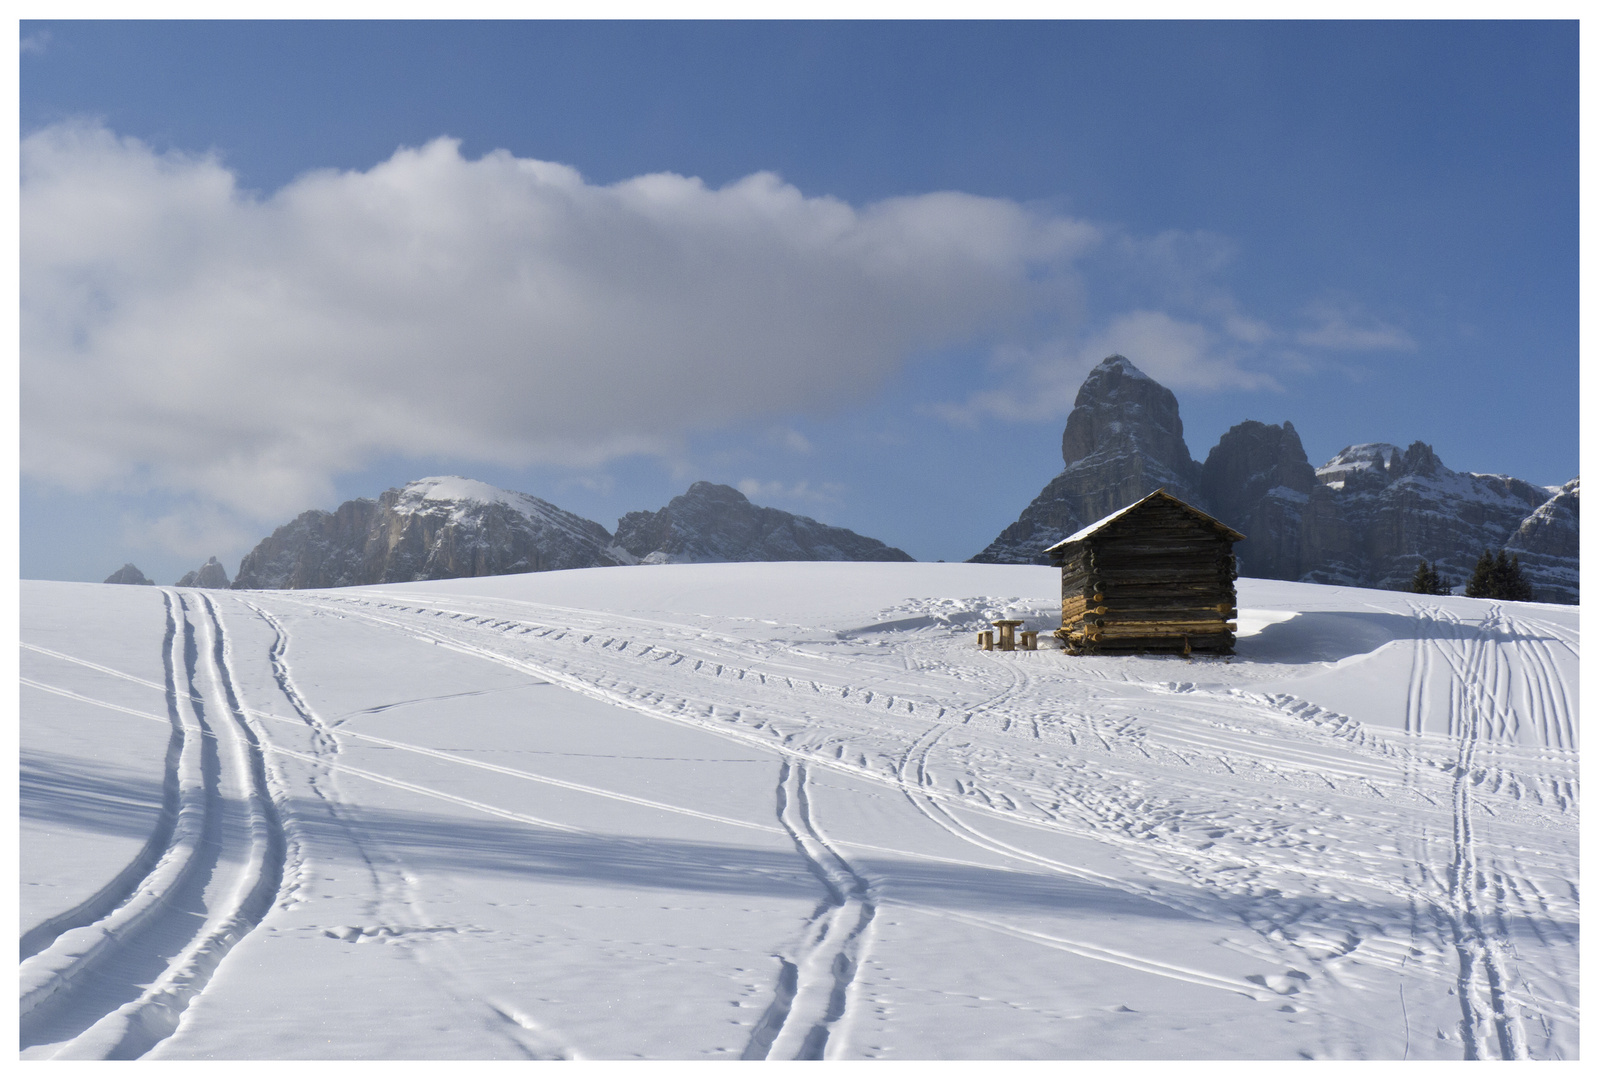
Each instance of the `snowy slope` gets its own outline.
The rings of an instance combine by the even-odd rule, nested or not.
[[[315,592],[230,592],[22,583],[22,1057],[563,1058],[1577,1057],[1577,609],[1242,579],[1239,650],[1232,660],[979,653],[974,630],[1007,608],[1045,629],[1059,622],[1056,571],[1026,566],[801,563],[616,567]]]

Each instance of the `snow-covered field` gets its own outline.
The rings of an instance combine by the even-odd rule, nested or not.
[[[1578,610],[1243,579],[1236,658],[1093,658],[977,651],[974,632],[1009,607],[1045,631],[1058,624],[1058,573],[1046,568],[927,564],[740,564],[614,568],[301,593],[243,593],[38,582],[21,585],[21,1056],[196,1058],[1078,1058],[1571,1058],[1578,1055]]]

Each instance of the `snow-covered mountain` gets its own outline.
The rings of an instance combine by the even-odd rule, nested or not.
[[[1082,386],[1064,435],[1066,467],[1012,525],[972,562],[1044,563],[1043,549],[1088,522],[1161,486],[1207,511],[1248,536],[1236,549],[1242,575],[1379,588],[1405,588],[1421,558],[1438,564],[1441,574],[1463,584],[1482,551],[1504,548],[1517,555],[1539,601],[1578,602],[1579,482],[1550,490],[1505,475],[1456,472],[1444,466],[1431,447],[1418,441],[1403,450],[1389,443],[1351,444],[1318,469],[1312,469],[1293,424],[1271,425],[1246,420],[1225,433],[1200,468],[1189,459],[1174,396],[1118,355],[1095,367]]]
[[[1402,452],[1387,444],[1351,445],[1316,472],[1318,481],[1304,504],[1298,573],[1285,576],[1312,582],[1403,588],[1414,575],[1419,558],[1437,562],[1440,573],[1463,585],[1482,551],[1505,548],[1520,556],[1521,527],[1555,497],[1555,492],[1503,474],[1458,473],[1446,467],[1428,445],[1417,441]],[[1574,603],[1578,600],[1575,554],[1577,537],[1576,484],[1563,508],[1550,508],[1538,539],[1530,529],[1524,542],[1546,549],[1522,561],[1537,600]],[[1558,557],[1569,545],[1570,567]]]
[[[384,492],[377,500],[351,499],[332,512],[310,510],[276,531],[242,559],[234,589],[320,588],[629,564],[637,560],[613,544],[610,533],[600,525],[533,496],[458,477],[430,477]]]
[[[622,518],[615,537],[602,526],[533,496],[458,477],[429,477],[383,493],[378,499],[351,499],[332,512],[311,510],[280,528],[243,558],[234,589],[300,589],[500,575],[538,571],[668,562],[837,561],[912,561],[910,556],[879,541],[780,510],[755,505],[732,487],[700,482],[657,512],[632,512]]]
[[[618,524],[616,543],[644,563],[756,562],[761,561],[914,561],[907,553],[844,528],[825,525],[812,519],[773,508],[756,506],[736,488],[700,481],[656,512],[638,511],[625,515]]]

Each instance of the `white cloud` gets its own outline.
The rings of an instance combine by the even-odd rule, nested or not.
[[[1417,347],[1413,338],[1402,329],[1365,314],[1355,304],[1324,301],[1307,307],[1306,312],[1318,325],[1295,334],[1295,341],[1300,345],[1337,351],[1413,351]]]
[[[243,526],[237,515],[213,506],[186,504],[152,517],[128,514],[121,519],[120,540],[132,550],[157,550],[196,560],[194,569],[212,554],[225,557],[230,553],[247,549],[260,540],[260,531]],[[236,572],[236,566],[229,566],[230,575]]]
[[[1201,322],[1178,319],[1162,311],[1140,310],[1119,315],[1080,352],[1082,363],[1090,365],[1116,352],[1126,356],[1147,374],[1170,388],[1208,390],[1279,388],[1271,375],[1241,367],[1239,355]],[[1236,324],[1229,320],[1228,331],[1237,334]]]
[[[94,125],[56,125],[23,140],[21,201],[22,472],[79,490],[162,491],[270,522],[331,498],[334,477],[387,455],[448,458],[520,467],[542,462],[593,467],[625,453],[674,453],[687,433],[755,416],[836,404],[866,395],[916,352],[993,333],[1059,295],[1097,230],[1006,201],[945,192],[859,206],[802,192],[763,172],[716,190],[679,175],[653,174],[602,187],[564,166],[496,152],[469,162],[449,139],[406,150],[364,172],[315,172],[264,198],[244,192],[216,157],[160,154]]]
[[[811,454],[814,448],[810,440],[802,433],[791,427],[779,426],[771,429],[768,436],[770,442],[797,454]]]
[[[747,478],[740,481],[736,487],[753,502],[763,505],[778,503],[798,504],[805,503],[828,505],[838,505],[845,490],[845,485],[832,482],[822,482],[813,486],[807,479],[788,483]]]
[[[1220,333],[1197,321],[1179,319],[1159,310],[1134,310],[1113,317],[1103,329],[1079,339],[1060,339],[1033,349],[1008,349],[995,360],[995,367],[1015,371],[1004,387],[977,392],[960,404],[940,403],[928,410],[957,426],[974,429],[984,417],[1023,423],[1061,417],[1069,414],[1083,380],[1091,369],[1109,355],[1122,354],[1150,376],[1173,390],[1280,389],[1272,375],[1243,366],[1244,355],[1230,338],[1247,341],[1247,335],[1270,336],[1265,324],[1228,322]]]

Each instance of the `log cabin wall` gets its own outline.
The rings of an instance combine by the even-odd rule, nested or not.
[[[1236,564],[1231,545],[1242,535],[1161,491],[1122,511],[1076,539],[1053,546],[1048,552],[1062,571],[1062,627],[1059,633],[1070,651],[1083,653],[1200,651],[1228,654],[1234,649],[1236,624]]]

